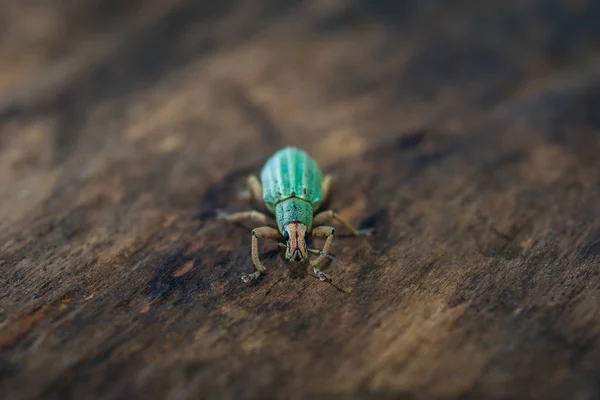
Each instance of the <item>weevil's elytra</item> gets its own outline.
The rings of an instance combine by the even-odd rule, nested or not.
[[[305,262],[309,251],[320,255],[311,264],[315,273],[322,280],[331,280],[318,267],[328,255],[335,229],[324,225],[326,221],[334,219],[341,223],[355,236],[367,234],[371,232],[357,230],[331,210],[316,213],[330,193],[332,180],[329,175],[324,177],[316,161],[305,152],[294,147],[287,147],[277,152],[268,159],[261,172],[259,181],[255,174],[249,177],[247,183],[250,200],[262,200],[270,214],[275,215],[275,222],[268,216],[257,211],[242,212],[233,214],[219,213],[219,218],[232,222],[244,219],[251,219],[266,225],[252,230],[252,257],[256,270],[253,274],[243,274],[242,279],[246,282],[251,282],[267,270],[259,260],[258,249],[258,238],[267,238],[285,241],[286,252],[285,256],[288,261]],[[323,250],[308,249],[306,243],[309,237],[326,239]]]

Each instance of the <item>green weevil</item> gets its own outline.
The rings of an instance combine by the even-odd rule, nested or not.
[[[324,176],[316,161],[304,151],[294,147],[287,147],[278,151],[269,158],[262,169],[260,182],[256,175],[250,175],[247,180],[247,195],[254,204],[260,204],[260,199],[271,216],[255,210],[228,214],[219,210],[216,217],[231,222],[235,222],[246,219],[253,220],[263,225],[252,230],[251,256],[256,270],[252,273],[242,275],[242,280],[247,283],[257,278],[267,270],[260,260],[258,249],[258,238],[265,238],[286,241],[278,244],[286,249],[285,257],[288,261],[301,263],[307,260],[309,251],[320,255],[311,264],[314,272],[321,281],[331,281],[330,277],[322,272],[319,267],[329,253],[335,231],[334,227],[323,225],[329,220],[336,220],[346,227],[352,236],[372,234],[371,230],[357,230],[332,210],[320,211],[321,206],[329,196],[333,178],[329,175]],[[308,237],[326,239],[322,250],[306,248]],[[275,222],[271,217],[275,216]]]

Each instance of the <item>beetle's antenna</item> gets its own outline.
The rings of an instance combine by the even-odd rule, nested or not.
[[[312,253],[317,254],[321,254],[330,259],[331,260],[336,261],[344,266],[344,262],[332,254],[330,253],[326,253],[322,250],[316,249],[305,249]],[[287,248],[287,244],[279,242],[281,243],[277,243],[277,246]]]
[[[333,261],[338,263],[340,265],[346,265],[346,263],[333,255],[332,254],[323,252],[322,250],[309,248],[310,249],[306,249],[309,251],[316,254],[323,255],[329,259]]]
[[[321,250],[312,248],[307,248],[308,251],[313,253],[316,254],[323,255],[329,259],[337,263],[342,266],[345,266],[346,264],[345,262],[333,255],[329,253],[326,253]],[[287,245],[283,243],[279,242],[278,245],[280,247],[287,248]]]
[[[308,275],[320,281],[328,284],[333,287],[337,290],[343,293],[345,293],[347,294],[348,292],[342,288],[334,284],[331,280],[332,279],[322,279],[318,276],[317,276],[310,273]]]

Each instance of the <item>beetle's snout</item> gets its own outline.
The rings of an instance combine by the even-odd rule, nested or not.
[[[289,224],[284,231],[284,238],[287,242],[286,257],[289,261],[304,262],[307,258],[307,251],[305,238],[307,229],[305,225],[301,223],[295,222]]]

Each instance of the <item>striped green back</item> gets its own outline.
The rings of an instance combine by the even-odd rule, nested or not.
[[[261,172],[261,178],[263,190],[263,199],[268,209],[275,213],[275,205],[280,202],[289,198],[296,197],[306,201],[312,205],[313,210],[317,209],[323,200],[322,187],[323,176],[321,171],[315,160],[302,150],[292,147],[287,147],[275,153],[266,163]]]

